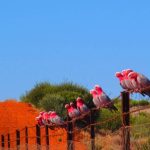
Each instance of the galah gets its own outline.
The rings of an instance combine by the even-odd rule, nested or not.
[[[50,114],[49,118],[52,123],[56,125],[61,125],[59,126],[64,125],[64,121],[63,120],[55,111],[52,111]]]
[[[42,116],[39,116],[35,118],[39,126],[43,126],[44,124],[42,118]]]
[[[49,115],[47,112],[43,112],[45,113],[42,113],[42,118],[45,125],[49,124],[48,123]]]
[[[135,75],[135,72],[130,72],[128,75],[128,77],[130,80],[133,86],[135,91],[139,91],[137,90],[140,89],[140,85],[138,83],[137,79],[137,75]]]
[[[73,115],[71,107],[69,104],[66,104],[65,107],[67,109],[67,113],[70,118],[73,118]]]
[[[124,77],[121,72],[116,72],[115,76],[119,79],[121,87],[126,90],[128,89],[128,88],[125,83],[124,78]]]
[[[39,126],[41,126],[45,125],[44,119],[43,118],[43,114],[46,112],[43,111],[41,112],[40,112],[38,117],[35,118]]]
[[[95,85],[95,89],[98,94],[98,98],[100,99],[100,103],[101,107],[107,108],[111,110],[117,111],[118,110],[114,105],[112,101],[106,94],[99,85]]]
[[[86,105],[81,97],[79,97],[76,99],[76,103],[77,107],[81,114],[82,114],[86,113],[90,111],[88,107]]]
[[[70,106],[73,112],[75,117],[77,117],[81,115],[80,111],[76,108],[73,102],[70,102]]]
[[[47,115],[48,119],[47,118],[48,122],[48,125],[51,126],[54,124],[52,123],[50,118],[52,111],[50,111],[47,113],[48,117]]]
[[[74,108],[73,108],[68,104],[66,104],[65,107],[67,110],[68,116],[71,118],[75,118],[76,116],[74,112]]]
[[[98,93],[97,92],[95,89],[91,89],[93,90],[90,90],[90,94],[91,94],[93,98],[93,102],[96,107],[96,108],[100,108],[101,105],[100,100],[98,97]]]
[[[123,70],[122,73],[124,82],[127,88],[127,90],[133,90],[134,88],[129,78],[128,79],[128,74],[134,71],[130,69],[125,69],[127,70]]]
[[[133,76],[136,80],[139,88],[142,89],[140,88],[145,88],[150,86],[150,81],[147,77],[142,74],[135,72],[132,74],[132,78]],[[148,95],[150,98],[150,90],[146,90],[144,91],[143,89],[142,93]],[[130,75],[131,77],[131,74]]]

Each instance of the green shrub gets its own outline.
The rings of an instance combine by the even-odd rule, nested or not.
[[[25,92],[27,93],[20,98],[21,100],[21,101],[25,102],[29,102],[38,107],[39,105],[40,100],[42,100],[42,99],[46,94],[51,93],[55,93],[53,92],[57,90],[56,89],[55,86],[49,83],[45,82],[44,83],[36,84],[33,89],[29,90],[31,91]]]
[[[39,106],[45,110],[46,111],[55,111],[59,114],[64,114],[64,105],[65,99],[61,96],[57,94],[49,94],[45,95],[41,101],[40,100]]]
[[[33,104],[37,107],[41,107],[38,105],[42,102],[40,102],[43,98],[44,97],[48,94],[57,94],[61,96],[69,101],[73,101],[74,100],[79,96],[83,97],[84,98],[88,97],[89,99],[89,93],[87,89],[83,87],[76,84],[71,83],[73,82],[63,83],[58,85],[54,85],[47,82],[43,82],[45,83],[36,84],[33,89],[29,90],[31,91],[26,92],[26,94],[21,97],[21,101],[25,102],[29,102]],[[87,100],[86,98],[85,101]]]

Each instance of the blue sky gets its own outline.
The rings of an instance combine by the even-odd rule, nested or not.
[[[47,81],[54,83],[59,83],[65,81],[72,81],[80,84],[90,89],[96,84],[100,84],[107,93],[112,97],[118,96],[121,90],[118,80],[114,76],[115,72],[127,68],[131,68],[150,77],[150,1],[123,1],[119,0],[113,1],[109,0],[101,1],[89,1],[85,0],[67,1],[47,1],[49,0],[42,1],[36,0],[14,1],[1,1],[0,4],[0,100],[11,98],[17,99],[27,91],[34,87],[36,83]]]

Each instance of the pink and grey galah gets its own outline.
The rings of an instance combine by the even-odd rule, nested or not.
[[[90,94],[91,94],[93,98],[93,102],[96,107],[96,108],[100,108],[101,107],[101,103],[99,97],[98,99],[98,94],[96,90],[95,89],[91,89],[93,90],[90,90]]]
[[[134,73],[131,73],[128,75],[130,79],[133,79],[131,80],[135,81],[134,86],[138,86],[137,87],[139,90],[143,88],[150,87],[150,81],[147,77],[142,74],[136,72],[132,72]],[[150,98],[150,90],[148,90],[148,89],[144,91],[144,88],[142,91],[142,94],[145,94],[149,96]]]
[[[122,72],[117,72],[116,71],[115,76],[119,79],[121,87],[126,90],[128,91],[133,90],[134,90],[134,85],[133,85],[131,80],[128,75],[132,72],[134,71],[131,69],[124,69],[126,70],[122,70]]]
[[[65,106],[66,109],[67,109],[67,113],[68,113],[68,115],[70,118],[75,118],[75,117],[78,117],[80,114],[79,110],[78,110],[74,107],[74,105],[71,103],[71,105],[67,104]],[[72,106],[71,105],[72,105]]]
[[[43,111],[41,112],[40,112],[38,117],[36,117],[37,122],[39,126],[41,126],[46,125],[45,118],[44,120],[43,116],[45,112]]]
[[[95,85],[95,88],[94,88],[98,94],[98,97],[100,101],[100,106],[103,108],[109,108],[107,109],[112,110],[117,111],[118,110],[114,105],[112,101],[106,94],[103,90],[99,85]]]
[[[136,77],[135,72],[130,72],[128,75],[128,77],[130,80],[133,86],[135,91],[138,91],[140,88],[140,86],[137,80],[137,75]]]
[[[76,100],[76,104],[77,108],[80,112],[82,114],[88,113],[90,111],[88,107],[86,105],[81,97],[78,97]]]
[[[123,74],[120,72],[116,72],[115,76],[119,79],[121,87],[126,90],[128,89],[128,88],[125,82]]]
[[[39,116],[35,118],[37,122],[37,123],[39,126],[43,126],[44,124],[42,117],[43,116]]]
[[[49,124],[48,123],[49,116],[48,112],[44,112],[42,115],[42,118],[45,125]]]
[[[128,76],[129,72],[130,73],[134,71],[131,69],[125,69],[127,70],[122,70],[123,79],[125,84],[127,88],[127,90],[133,90],[134,88]]]
[[[62,118],[54,111],[53,110],[50,114],[49,118],[52,123],[59,126],[64,125],[64,122]]]
[[[72,109],[75,116],[76,117],[80,116],[81,115],[80,111],[76,108],[73,102],[70,102],[71,109]]]

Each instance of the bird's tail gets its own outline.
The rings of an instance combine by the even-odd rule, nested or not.
[[[142,91],[141,93],[144,97],[146,95],[150,97],[150,90],[145,90],[147,91]]]
[[[109,108],[110,111],[115,111],[115,112],[119,110],[113,105],[112,104]]]

